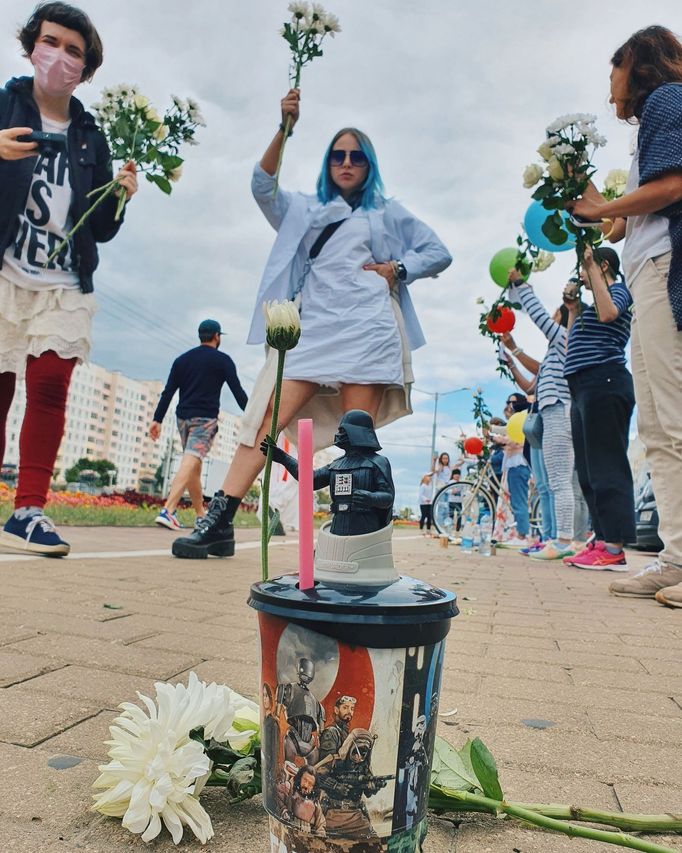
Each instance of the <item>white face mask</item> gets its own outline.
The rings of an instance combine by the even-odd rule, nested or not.
[[[30,58],[35,70],[35,79],[41,90],[52,97],[70,96],[80,82],[84,66],[84,62],[63,52],[59,49],[45,44],[36,44]]]

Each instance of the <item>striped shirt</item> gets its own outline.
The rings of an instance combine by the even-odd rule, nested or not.
[[[568,346],[564,374],[568,376],[584,369],[612,362],[626,364],[625,349],[630,335],[632,298],[628,289],[624,283],[619,281],[609,287],[609,293],[619,313],[617,319],[609,323],[603,323],[599,321],[595,307],[589,305],[574,321],[568,336]]]
[[[570,402],[570,393],[567,382],[564,377],[564,368],[566,357],[567,330],[562,325],[555,323],[533,291],[531,285],[510,286],[510,301],[520,303],[524,311],[548,340],[549,346],[537,376],[536,393],[539,410],[558,402]]]

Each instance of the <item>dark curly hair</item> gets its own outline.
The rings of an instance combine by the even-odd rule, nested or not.
[[[19,30],[17,36],[27,57],[32,53],[40,33],[43,21],[48,21],[78,32],[83,38],[85,42],[85,64],[80,81],[90,80],[97,69],[101,66],[103,59],[103,48],[100,36],[88,16],[81,10],[68,4],[60,2],[44,2],[37,5],[31,16],[24,26]]]
[[[611,59],[612,65],[617,68],[624,67],[628,72],[628,98],[624,105],[625,118],[629,121],[636,121],[641,119],[644,104],[650,94],[661,85],[667,83],[682,83],[682,44],[673,32],[662,26],[654,25],[637,31],[620,47],[616,50]]]

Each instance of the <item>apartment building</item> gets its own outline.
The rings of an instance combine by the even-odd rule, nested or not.
[[[155,380],[136,380],[92,363],[78,365],[74,370],[67,403],[65,433],[59,451],[55,467],[57,480],[63,480],[64,472],[81,458],[108,459],[116,465],[118,472],[117,485],[122,488],[138,488],[141,477],[153,476],[170,451],[177,456],[181,451],[173,414],[178,399],[173,400],[163,424],[161,438],[153,443],[146,434],[164,384]],[[219,415],[220,427],[209,458],[229,463],[237,447],[241,418],[222,410]],[[6,463],[18,463],[19,437],[25,402],[24,384],[19,382],[7,424]]]

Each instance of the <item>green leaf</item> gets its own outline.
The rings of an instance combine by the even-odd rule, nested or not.
[[[483,742],[479,738],[475,738],[471,744],[470,754],[472,766],[480,786],[485,796],[502,802],[504,796],[499,782],[498,771],[493,756]]]
[[[432,769],[431,784],[436,784],[444,788],[473,792],[481,787],[473,768],[470,755],[471,741],[467,742],[459,752],[437,735],[434,748],[434,766],[437,770]]]
[[[548,217],[542,225],[541,230],[550,241],[556,245],[561,245],[568,240],[568,236],[565,230],[559,225],[557,225],[557,218],[562,225],[563,221],[557,212],[556,214]]]
[[[280,523],[280,514],[278,509],[274,509],[271,516],[269,521],[267,537],[268,537],[268,543],[272,537],[277,529]]]
[[[555,188],[552,182],[548,182],[541,185],[536,189],[531,197],[537,200],[542,200],[549,197],[553,195],[555,191]]]
[[[165,193],[170,195],[172,191],[171,183],[163,176],[151,173],[147,173],[147,179],[154,183]]]

